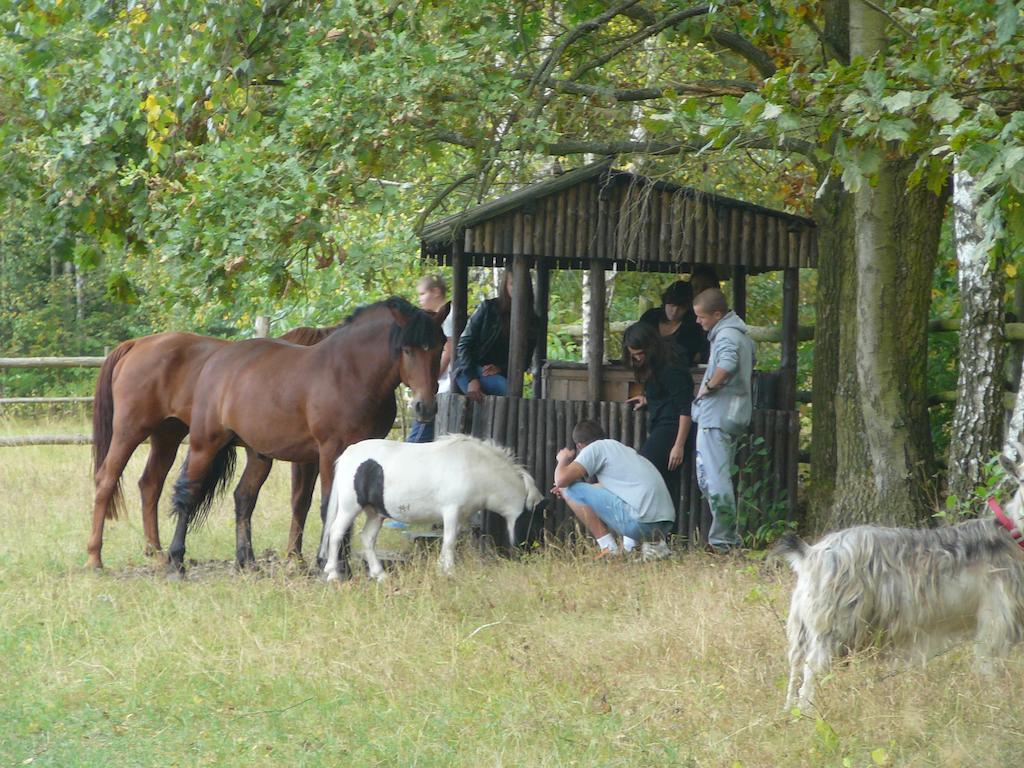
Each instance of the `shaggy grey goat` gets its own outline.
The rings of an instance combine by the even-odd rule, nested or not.
[[[1024,466],[1001,456],[1001,463],[1018,485],[1004,512],[994,500],[988,500],[995,516],[932,529],[912,529],[859,526],[831,533],[811,547],[794,534],[785,538],[775,551],[787,560],[798,576],[787,623],[790,669],[786,706],[807,706],[813,700],[815,679],[826,672],[835,657],[879,643],[904,652],[911,659],[923,661],[943,646],[966,637],[974,638],[976,659],[982,672],[987,672],[989,659],[1003,657],[1024,635]],[[1024,457],[1024,446],[1013,444],[1020,457]]]

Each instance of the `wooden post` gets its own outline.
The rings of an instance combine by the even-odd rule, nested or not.
[[[549,318],[550,284],[550,267],[545,261],[538,260],[536,270],[535,311],[538,315],[537,336],[533,363],[534,373],[534,396],[540,398],[546,395],[542,390],[542,379],[543,367],[547,360],[547,334]]]
[[[256,338],[265,338],[269,335],[270,319],[267,315],[257,315],[254,320],[254,333]]]
[[[589,338],[587,362],[588,370],[588,399],[592,402],[600,401],[600,389],[604,356],[605,292],[605,260],[596,259],[591,262],[589,283],[591,311],[587,330]]]
[[[732,269],[732,310],[743,319],[746,319],[746,280],[747,270],[745,266],[737,266]]]
[[[463,236],[460,232],[455,235],[455,240],[452,246],[452,290],[450,311],[452,315],[452,363],[449,367],[449,371],[454,371],[454,359],[461,334],[465,327],[468,319],[468,266],[464,251]],[[451,389],[454,393],[460,391],[452,375]]]
[[[799,269],[791,267],[784,270],[780,365],[780,376],[777,409],[789,411],[794,410],[796,406],[796,389],[799,277]]]
[[[530,322],[528,304],[530,275],[528,258],[522,254],[516,254],[513,259],[513,291],[510,327],[508,376],[508,395],[512,397],[522,397],[524,373],[527,365],[526,355],[527,331]]]

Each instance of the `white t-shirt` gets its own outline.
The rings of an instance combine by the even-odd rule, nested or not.
[[[440,372],[438,383],[438,394],[446,393],[450,391],[450,362],[448,367]],[[450,310],[442,325],[442,330],[446,338],[450,341],[453,333],[453,314]]]
[[[637,520],[646,523],[675,520],[675,511],[667,488],[661,474],[653,464],[630,447],[612,439],[604,439],[590,443],[579,452],[574,460],[586,470],[589,479],[596,479],[600,485],[623,500],[637,511]]]

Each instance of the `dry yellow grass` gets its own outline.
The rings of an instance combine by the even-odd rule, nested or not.
[[[337,589],[269,559],[261,575],[239,575],[223,567],[197,567],[183,583],[168,582],[141,554],[143,542],[135,487],[145,455],[134,459],[125,477],[129,518],[108,524],[102,575],[82,569],[92,503],[88,447],[2,448],[0,476],[0,765],[220,765],[626,766],[659,764],[693,766],[1014,766],[1024,742],[1019,654],[996,681],[977,680],[965,648],[957,648],[922,669],[895,669],[873,658],[859,658],[836,669],[820,686],[819,710],[798,715],[781,712],[786,671],[783,619],[792,582],[789,572],[760,564],[684,552],[663,563],[592,563],[586,553],[547,551],[514,562],[483,557],[467,543],[459,552],[456,578],[439,577],[430,555],[417,556],[380,587],[361,577]],[[277,469],[254,516],[256,552],[283,547],[288,522],[286,473]],[[189,542],[189,558],[226,563],[234,554],[232,512],[225,499]],[[307,551],[319,535],[319,520],[310,519]],[[171,520],[162,515],[165,543]]]

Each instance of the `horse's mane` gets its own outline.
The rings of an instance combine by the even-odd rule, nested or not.
[[[318,343],[328,336],[340,327],[340,325],[326,327],[312,327],[304,326],[295,328],[278,338],[284,341],[304,346],[312,346]]]
[[[509,463],[521,474],[526,474],[527,470],[519,461],[514,452],[509,448],[489,439],[485,440],[461,433],[453,433],[435,439],[436,443],[463,444],[472,446],[481,452]]]
[[[414,306],[404,298],[393,296],[385,300],[357,308],[343,323],[341,327],[347,327],[359,321],[362,316],[375,309],[382,308],[397,311],[408,320],[403,327],[396,323],[391,329],[390,342],[392,355],[396,357],[403,347],[434,347],[444,343],[439,326],[427,312]]]

